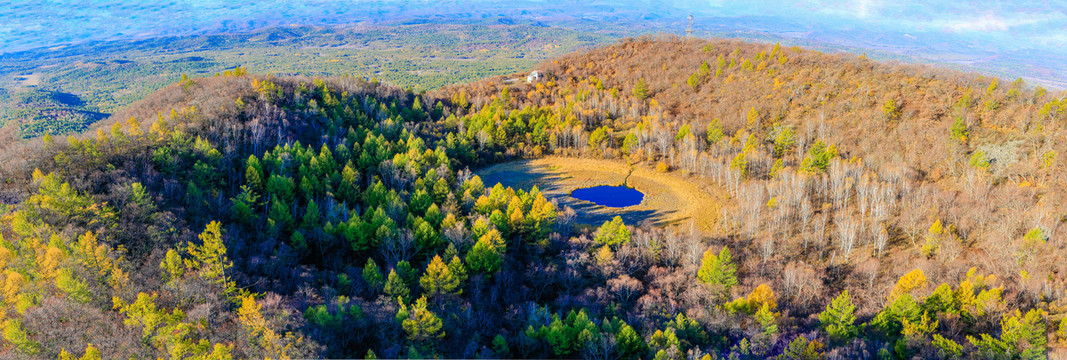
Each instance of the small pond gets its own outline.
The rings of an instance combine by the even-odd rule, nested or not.
[[[613,207],[626,207],[640,204],[643,200],[644,194],[633,188],[622,186],[607,186],[607,185],[576,189],[570,195],[576,199],[588,201],[604,206]]]

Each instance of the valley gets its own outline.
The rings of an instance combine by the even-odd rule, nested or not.
[[[90,111],[111,114],[161,88],[182,78],[211,76],[238,66],[257,74],[324,76],[356,76],[383,81],[401,87],[422,91],[499,74],[524,70],[545,59],[582,48],[612,41],[624,35],[622,28],[609,26],[597,31],[587,32],[558,27],[538,26],[529,21],[502,23],[494,20],[457,24],[362,24],[343,28],[299,27],[272,28],[250,33],[156,38],[118,42],[92,43],[45,49],[38,49],[0,55],[0,88],[7,90],[0,92],[0,127],[9,124],[27,138],[45,134],[60,135],[82,131],[99,117],[40,114],[27,114],[21,110],[20,97],[61,94],[84,103]]]

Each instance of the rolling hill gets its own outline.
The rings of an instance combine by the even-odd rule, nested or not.
[[[323,78],[245,74],[241,69],[170,84],[100,122],[82,136],[1,142],[0,275],[4,356],[14,357],[335,358],[830,358],[1049,358],[1064,352],[1065,302],[1063,154],[1067,105],[1064,96],[1018,81],[984,78],[936,68],[879,63],[863,57],[728,40],[701,40],[662,36],[637,38],[547,60],[534,67],[547,75],[531,83],[510,80],[527,72],[456,84],[420,93],[353,76]],[[641,168],[725,194],[705,227],[626,222],[622,217],[589,226],[575,226],[576,209],[552,202],[536,187],[514,189],[485,182],[473,172],[491,165],[547,156]]]

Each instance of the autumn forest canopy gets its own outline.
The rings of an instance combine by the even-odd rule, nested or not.
[[[779,45],[663,36],[634,38],[545,61],[536,67],[545,77],[501,76],[419,92],[353,76],[318,78],[251,74],[241,67],[210,77],[185,77],[99,122],[83,134],[0,142],[0,356],[7,358],[113,359],[370,358],[824,359],[1039,359],[1067,355],[1066,191],[1067,95],[1017,80],[979,77],[936,68],[879,63],[858,55],[830,54]],[[589,224],[535,186],[514,188],[484,181],[475,172],[490,165],[549,156],[612,161],[684,178],[704,191],[724,193],[720,212],[669,224],[615,219]]]

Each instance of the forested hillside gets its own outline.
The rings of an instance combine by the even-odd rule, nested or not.
[[[1018,82],[1004,83],[936,70],[874,63],[862,58],[730,41],[639,38],[542,63],[546,78],[529,84],[494,78],[418,94],[358,78],[280,78],[235,72],[173,84],[118,113],[86,135],[0,144],[0,286],[3,356],[17,358],[251,358],[364,357],[684,359],[1047,358],[1067,342],[1064,264],[1062,159],[1067,98]],[[716,185],[732,195],[711,232],[611,221],[589,227],[573,225],[574,210],[549,202],[537,188],[515,189],[484,183],[470,170],[507,160],[551,155],[609,159],[687,175],[691,181]]]
[[[398,87],[412,87],[417,91],[524,69],[542,60],[568,53],[580,48],[606,43],[635,32],[633,28],[585,25],[577,30],[527,21],[509,22],[494,18],[463,24],[440,22],[418,23],[391,22],[336,28],[299,27],[272,28],[245,34],[238,33],[197,36],[162,37],[129,42],[100,42],[0,54],[0,124],[16,127],[27,138],[50,134],[54,136],[84,132],[87,126],[182,78],[208,76],[240,66],[258,74],[279,74],[317,76],[357,75],[376,78]]]

